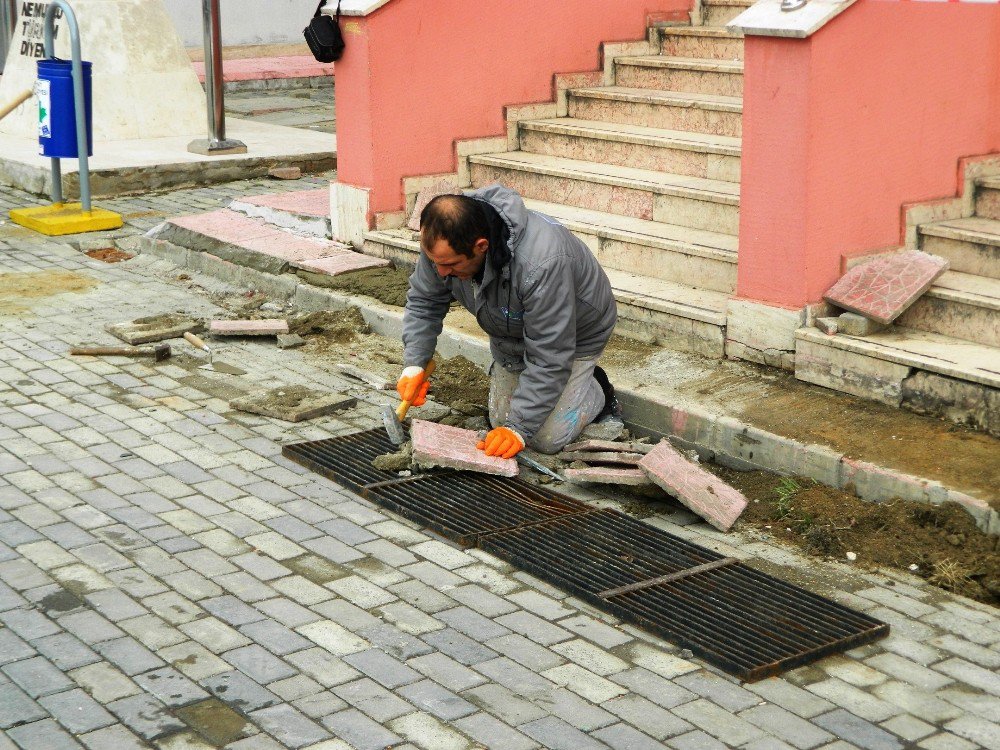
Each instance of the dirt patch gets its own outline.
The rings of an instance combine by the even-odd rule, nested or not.
[[[97,286],[98,282],[87,276],[72,272],[59,270],[18,273],[0,274],[0,314],[10,314],[20,312],[30,308],[29,300],[70,293],[78,294],[86,292]]]
[[[92,250],[85,253],[88,257],[108,263],[118,263],[123,261],[132,259],[134,255],[123,251],[117,248],[112,247]]]
[[[877,503],[862,500],[850,494],[801,478],[780,477],[764,472],[740,472],[710,465],[713,471],[746,495],[749,503],[739,522],[763,530],[816,556],[846,562],[851,552],[856,558],[854,564],[867,569],[886,567],[913,573],[944,589],[1000,607],[1000,538],[988,535],[976,528],[974,520],[962,507],[952,503],[936,506],[900,500]]]
[[[440,403],[458,407],[463,413],[467,413],[477,407],[485,409],[488,405],[489,387],[489,376],[480,368],[462,355],[453,358],[439,361],[437,368],[431,378],[431,389],[434,400]]]
[[[388,305],[399,307],[405,306],[406,296],[409,286],[409,281],[410,272],[404,269],[388,268],[380,268],[359,271],[341,275],[325,280],[325,285],[346,293],[362,295],[372,297]]]
[[[636,340],[617,335],[613,335],[601,357],[599,364],[607,370],[627,369],[643,365],[656,351],[656,347]]]
[[[319,391],[303,386],[291,385],[265,391],[260,391],[235,398],[229,402],[231,407],[238,410],[292,422],[297,422],[324,416],[356,405],[356,399],[335,393]]]
[[[412,461],[412,443],[407,442],[403,444],[398,452],[381,455],[372,460],[372,466],[376,469],[381,471],[394,472],[410,470]]]
[[[290,333],[297,334],[303,337],[316,336],[322,336],[330,342],[339,343],[351,343],[357,340],[359,334],[370,334],[370,327],[366,323],[360,310],[354,306],[340,311],[321,311],[292,317],[288,321]]]

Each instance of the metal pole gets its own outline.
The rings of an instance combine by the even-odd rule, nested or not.
[[[0,0],[0,73],[2,73],[5,66],[6,59],[10,49],[10,44],[13,34],[17,16],[17,11],[13,0]]]
[[[54,43],[54,18],[57,7],[63,11],[70,32],[72,56],[72,76],[74,92],[74,104],[79,171],[80,192],[82,208],[85,213],[91,212],[91,202],[85,92],[83,76],[82,57],[78,24],[73,10],[65,0],[51,0],[46,10],[44,25],[44,46],[46,58],[55,58]],[[53,158],[53,201],[59,203],[62,199],[57,200],[55,179],[59,171],[58,159]],[[61,183],[58,188],[61,194]]]
[[[188,151],[208,155],[212,154],[247,153],[246,145],[239,141],[226,139],[223,79],[220,0],[202,0],[206,100],[209,138],[196,140],[189,144]]]

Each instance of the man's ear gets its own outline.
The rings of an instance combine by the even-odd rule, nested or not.
[[[489,241],[485,238],[479,238],[473,246],[473,251],[474,257],[480,257],[486,254],[489,249]]]

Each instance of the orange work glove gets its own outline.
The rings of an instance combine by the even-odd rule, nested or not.
[[[423,379],[424,368],[416,366],[411,366],[404,369],[397,383],[397,390],[402,400],[410,402],[412,406],[424,406],[430,384],[429,380]]]
[[[489,432],[484,439],[477,444],[477,448],[484,451],[487,456],[494,456],[509,459],[515,457],[525,446],[525,441],[518,433],[506,427],[498,427]]]

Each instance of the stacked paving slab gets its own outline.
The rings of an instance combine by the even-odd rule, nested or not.
[[[798,378],[848,393],[952,419],[1000,435],[1000,178],[981,178],[976,182],[975,213],[972,217],[925,223],[917,227],[918,249],[948,259],[949,269],[886,330],[866,336],[827,335],[814,328],[801,328],[797,334],[796,373]]]
[[[609,274],[619,306],[620,332],[715,358],[724,355],[726,304],[735,291],[738,228],[743,76],[743,39],[724,25],[751,4],[750,0],[708,0],[703,26],[652,29],[647,55],[615,57],[612,68],[613,84],[568,90],[566,117],[521,120],[516,124],[519,150],[468,157],[472,187],[503,183],[523,195],[529,208],[559,219],[587,243]],[[366,233],[365,252],[399,261],[418,253],[417,234],[406,228]]]

